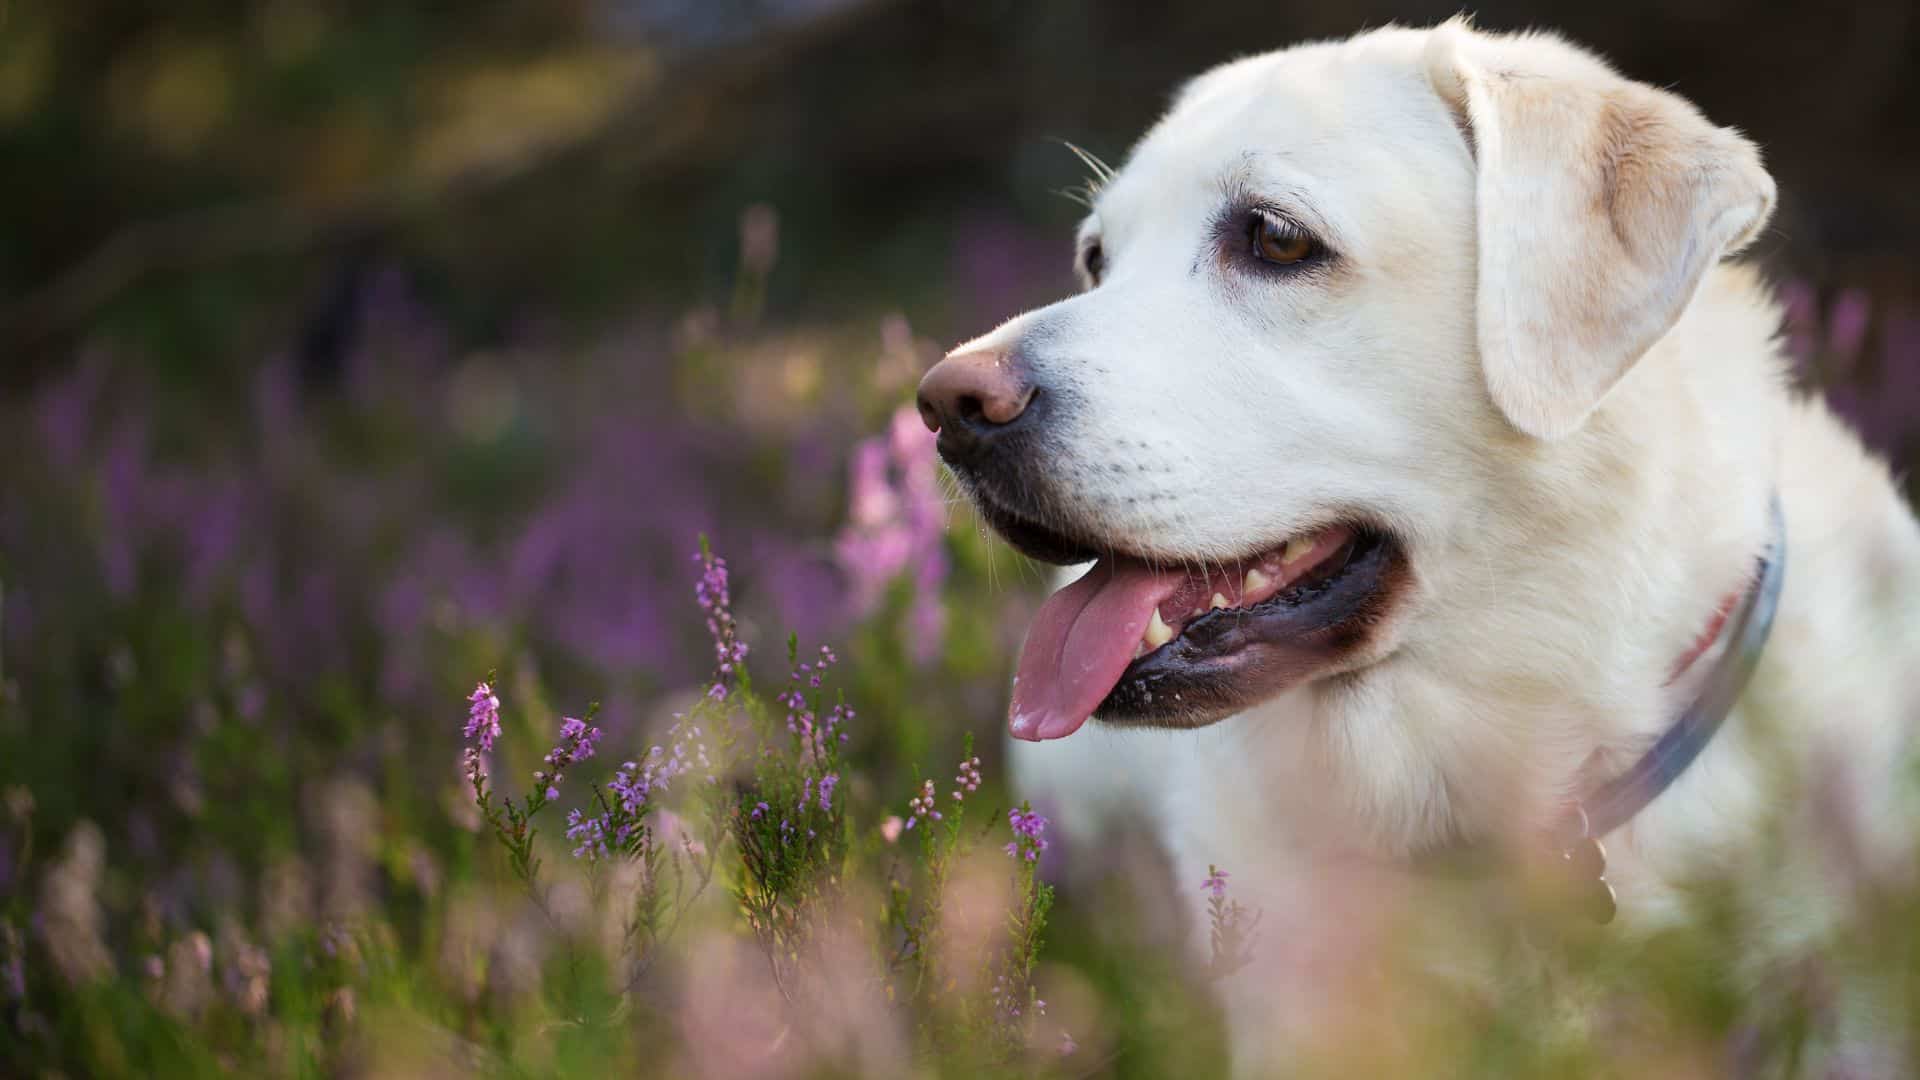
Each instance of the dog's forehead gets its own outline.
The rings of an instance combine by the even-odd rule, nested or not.
[[[1445,120],[1417,62],[1417,46],[1400,31],[1387,38],[1377,35],[1352,42],[1300,46],[1228,63],[1197,77],[1179,94],[1166,116],[1139,141],[1124,165],[1101,192],[1094,219],[1110,230],[1147,216],[1162,218],[1184,206],[1211,206],[1239,188],[1260,196],[1266,186],[1309,187],[1317,198],[1334,202],[1362,195],[1381,173],[1367,166],[1422,133],[1443,133]]]

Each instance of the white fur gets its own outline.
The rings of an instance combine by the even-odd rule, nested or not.
[[[1768,763],[1842,760],[1876,856],[1895,862],[1911,835],[1894,789],[1917,711],[1911,671],[1920,653],[1920,532],[1884,472],[1818,403],[1796,399],[1785,386],[1773,298],[1751,270],[1718,261],[1760,230],[1773,194],[1753,147],[1671,95],[1622,79],[1593,57],[1549,35],[1485,35],[1456,22],[1435,30],[1390,29],[1236,61],[1195,79],[1097,197],[1082,238],[1100,237],[1108,269],[1096,288],[1013,320],[963,349],[1022,341],[1041,381],[1071,390],[1058,507],[1138,553],[1199,562],[1249,554],[1360,508],[1404,538],[1416,583],[1390,629],[1350,677],[1318,680],[1231,720],[1197,731],[1084,730],[1059,742],[1010,746],[1022,793],[1056,806],[1065,829],[1087,835],[1116,807],[1155,821],[1191,899],[1210,862],[1233,871],[1236,895],[1267,909],[1265,975],[1231,1003],[1242,1066],[1313,1026],[1319,965],[1294,961],[1346,916],[1333,883],[1353,864],[1382,867],[1454,835],[1510,835],[1543,822],[1592,775],[1622,769],[1673,716],[1689,687],[1665,688],[1666,673],[1765,543],[1770,492],[1784,501],[1791,549],[1779,619],[1757,677],[1721,735],[1672,790],[1607,841],[1627,929],[1672,916],[1671,883],[1734,860],[1763,823]],[[1281,280],[1239,274],[1205,254],[1215,214],[1240,189],[1286,208],[1339,253],[1332,273]]]

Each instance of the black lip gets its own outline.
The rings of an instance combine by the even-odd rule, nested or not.
[[[1056,510],[1060,501],[1053,488],[1057,478],[1044,466],[1061,456],[1059,416],[1070,415],[1075,401],[1071,390],[1041,386],[1016,422],[991,428],[957,425],[941,429],[936,440],[936,451],[962,485],[986,523],[1015,548],[1032,559],[1058,565],[1076,565],[1115,551],[1091,532],[1070,521],[1062,521]]]
[[[1337,671],[1366,646],[1403,589],[1409,571],[1400,545],[1383,533],[1359,530],[1342,566],[1316,580],[1289,588],[1250,608],[1213,610],[1190,621],[1175,639],[1130,664],[1094,714],[1103,722],[1138,726],[1197,727],[1223,719],[1307,680]]]
[[[974,504],[989,526],[1018,551],[1035,560],[1056,565],[1075,565],[1095,560],[1100,553],[1091,542],[1080,540],[1004,507],[985,493],[976,489],[973,493]]]

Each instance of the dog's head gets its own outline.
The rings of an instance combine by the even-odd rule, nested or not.
[[[1089,718],[1180,727],[1211,723],[1298,684],[1364,670],[1397,650],[1414,621],[1432,616],[1433,553],[1456,543],[1477,499],[1511,480],[1541,447],[1574,438],[1634,362],[1674,325],[1710,266],[1760,230],[1774,193],[1751,145],[1672,95],[1618,77],[1596,58],[1547,36],[1486,36],[1457,21],[1429,31],[1392,30],[1235,61],[1194,80],[1118,171],[1103,177],[1077,241],[1082,294],[1026,314],[957,349],[927,375],[918,400],[943,455],[986,519],[1017,548],[1047,562],[1099,564],[1047,602],[1031,631],[1013,694],[1012,732],[1031,739],[1066,736]]]

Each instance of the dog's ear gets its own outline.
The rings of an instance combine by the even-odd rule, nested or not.
[[[1753,145],[1733,130],[1716,127],[1678,96],[1621,78],[1593,57],[1551,37],[1482,35],[1458,18],[1432,30],[1424,55],[1428,78],[1473,147],[1477,164],[1478,336],[1484,374],[1492,399],[1516,428],[1541,439],[1556,439],[1575,430],[1640,357],[1675,324],[1709,268],[1760,233],[1774,205],[1774,186]]]

